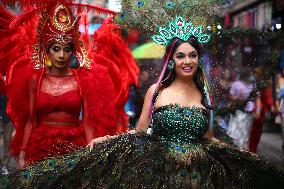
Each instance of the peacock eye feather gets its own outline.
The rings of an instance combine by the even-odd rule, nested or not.
[[[125,19],[125,15],[126,14],[122,13],[119,15],[119,19],[124,20]]]
[[[70,160],[70,162],[69,160],[67,164],[68,168],[73,168],[75,164],[73,160]]]
[[[30,179],[31,177],[31,172],[27,170],[23,172],[23,177],[26,179]]]
[[[175,3],[171,1],[167,1],[165,4],[166,8],[170,9],[174,8],[175,4]]]
[[[145,0],[138,0],[135,2],[134,3],[135,8],[139,9],[145,6]]]
[[[48,166],[53,167],[57,166],[56,165],[56,161],[55,160],[51,160],[48,162]]]

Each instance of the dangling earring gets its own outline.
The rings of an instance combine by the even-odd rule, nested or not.
[[[172,60],[170,60],[167,65],[167,69],[171,71],[173,71],[175,68],[175,62]]]
[[[45,64],[47,67],[51,67],[51,61],[48,56],[47,57],[46,55]]]

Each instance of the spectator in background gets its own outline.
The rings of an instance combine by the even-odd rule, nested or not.
[[[253,102],[249,102],[245,108],[245,111],[237,111],[236,113],[236,117],[235,117],[231,115],[230,118],[229,122],[228,133],[231,137],[235,139],[237,145],[242,149],[248,150],[248,146],[250,131],[253,119],[252,114],[252,112],[254,108],[254,104]],[[239,79],[232,83],[230,90],[230,93],[231,99],[236,101],[241,100],[245,100],[249,95],[253,88],[253,86],[248,80],[249,76],[250,78],[250,74],[247,70],[242,70],[240,74]]]
[[[266,113],[270,112],[274,112],[275,108],[274,106],[274,102],[272,92],[272,81],[271,79],[266,81],[266,83],[270,85],[260,90],[259,95],[256,100],[256,105],[254,109],[254,119],[252,125],[249,141],[249,150],[254,153],[256,153],[257,149],[261,136],[265,118]],[[263,82],[259,80],[262,78],[263,74],[261,69],[256,67],[255,72],[257,77],[260,83],[261,82]]]
[[[227,107],[229,103],[230,98],[230,94],[229,93],[232,82],[232,75],[229,69],[225,68],[223,72],[222,73],[220,81],[219,79],[216,88],[218,92],[215,99],[217,102],[217,109],[222,109]],[[228,127],[229,117],[227,116],[228,117],[223,117],[217,120],[222,128],[227,129]]]
[[[249,37],[245,37],[241,46],[241,51],[242,59],[241,57],[242,66],[245,67],[251,67],[255,66],[255,62],[256,54],[255,49],[256,49],[254,44],[253,43],[252,39]]]
[[[144,99],[146,93],[148,88],[149,88],[150,83],[149,82],[150,78],[150,74],[148,70],[142,70],[140,73],[139,78],[138,87],[140,91],[141,95],[142,93],[142,98]]]
[[[88,30],[88,34],[92,36],[97,29],[99,29],[102,24],[103,20],[100,16],[93,16],[90,23]]]
[[[9,118],[6,111],[7,102],[6,89],[5,82],[6,78],[4,75],[3,79],[1,76],[1,80],[0,99],[0,114],[2,118],[3,132],[3,157],[2,162],[3,168],[2,166],[1,171],[3,174],[7,174],[8,172],[7,165],[9,164],[10,160],[9,146],[11,141],[13,129],[13,127]]]
[[[125,105],[125,111],[128,117],[129,121],[129,126],[131,129],[135,128],[137,122],[139,118],[137,115],[137,89],[134,85],[130,87],[129,92],[129,96],[126,104]]]
[[[280,75],[277,77],[276,86],[276,91],[277,95],[276,106],[278,112],[280,113],[281,117],[281,124],[283,139],[282,150],[284,154],[284,101],[283,103],[284,97],[284,67],[282,67]]]

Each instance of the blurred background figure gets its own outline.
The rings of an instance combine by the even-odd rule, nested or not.
[[[129,96],[126,104],[125,105],[125,111],[128,117],[129,121],[129,128],[134,129],[136,125],[136,121],[137,122],[139,117],[137,117],[137,89],[134,85],[130,87]]]
[[[228,129],[228,133],[235,141],[239,148],[243,149],[248,150],[248,144],[251,126],[253,121],[252,112],[254,108],[254,104],[253,102],[249,102],[246,107],[244,111],[239,111],[239,109],[236,113],[236,116],[230,116],[229,124]],[[246,70],[242,70],[239,76],[238,80],[234,81],[231,86],[230,91],[230,98],[236,102],[239,100],[243,100],[247,98],[252,90],[253,89],[253,85],[252,84],[248,79],[250,77],[250,73]]]
[[[276,88],[277,96],[276,105],[277,111],[280,113],[281,117],[281,121],[282,135],[283,137],[282,150],[284,154],[284,100],[283,102],[284,98],[284,66],[283,68],[282,66],[281,71],[277,78],[276,85],[277,83]]]
[[[255,72],[256,78],[258,81],[258,83],[262,83],[265,82],[267,86],[261,89],[256,99],[256,101],[253,116],[253,121],[250,134],[249,143],[249,150],[254,153],[258,152],[257,151],[257,147],[260,141],[261,136],[264,123],[266,116],[267,115],[275,112],[275,109],[273,96],[272,81],[271,77],[269,78],[265,81],[264,78],[263,72],[261,68],[255,68]]]
[[[142,90],[141,92],[145,95],[148,88],[147,88],[149,84],[150,75],[149,71],[145,70],[141,71],[141,72],[139,76],[139,81],[138,86],[140,90]],[[144,99],[144,96],[143,97]]]
[[[89,27],[88,30],[88,34],[92,36],[97,29],[99,29],[102,24],[103,20],[103,18],[99,16],[93,16],[88,27]]]
[[[8,174],[8,169],[7,167],[10,161],[11,156],[9,150],[9,145],[11,141],[13,129],[13,127],[9,118],[6,111],[7,101],[6,91],[5,82],[6,78],[5,76],[1,79],[0,99],[0,112],[2,124],[3,132],[3,151],[2,166],[0,171],[4,174]]]
[[[217,108],[218,110],[223,109],[228,107],[230,100],[230,90],[233,79],[232,75],[229,69],[228,68],[224,68],[224,71],[222,72],[220,80],[218,80],[216,88],[219,92],[220,96],[216,96],[218,102],[217,104]],[[229,118],[230,117],[227,116],[218,118],[218,122],[221,127],[226,130],[228,129]]]

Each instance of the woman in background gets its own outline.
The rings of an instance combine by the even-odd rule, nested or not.
[[[250,101],[246,106],[244,111],[237,111],[236,116],[230,116],[229,124],[228,129],[228,134],[233,138],[240,149],[243,149],[248,150],[249,148],[249,142],[250,132],[253,120],[253,117],[252,112],[254,108],[254,103]],[[249,76],[250,76],[248,71],[244,70],[242,70],[240,74],[239,79],[233,82],[231,86],[230,91],[231,99],[236,101],[239,100],[245,100],[250,94],[253,88],[253,86],[248,80]]]

